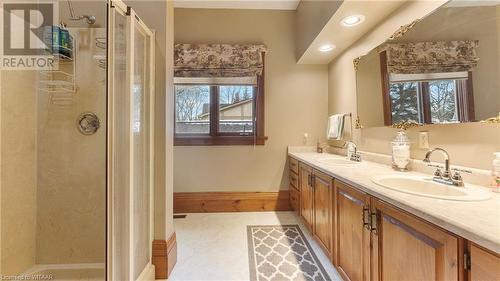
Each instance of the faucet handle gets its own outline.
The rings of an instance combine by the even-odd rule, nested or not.
[[[455,174],[462,172],[470,174],[472,174],[472,171],[470,170],[464,169],[452,168],[451,170],[455,172]]]
[[[441,169],[443,168],[443,166],[434,164],[429,164],[426,166],[431,167],[437,168],[435,172],[434,171],[434,175],[435,177],[439,177],[443,176],[443,173]]]
[[[454,172],[453,177],[452,175],[451,180],[455,186],[461,187],[465,186],[464,185],[463,179],[460,173],[461,172],[472,173],[472,172],[468,170],[456,169],[452,169]]]

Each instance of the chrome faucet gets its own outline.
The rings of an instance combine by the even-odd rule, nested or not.
[[[349,140],[345,142],[344,147],[347,148],[348,152],[348,156],[349,160],[357,162],[361,162],[361,156],[357,151],[357,146],[353,141],[349,141]],[[351,145],[354,149],[354,151],[353,153],[349,155],[349,148]]]
[[[438,170],[436,170],[435,176],[441,176],[439,177],[445,178],[449,178],[450,172],[450,159],[449,155],[444,149],[440,148],[435,148],[433,149],[428,151],[423,161],[427,163],[430,163],[430,156],[436,151],[438,151],[442,153],[445,157],[445,170],[442,174],[439,167],[438,166]],[[439,171],[439,175],[438,174]]]
[[[429,164],[428,166],[437,168],[434,174],[433,180],[440,183],[462,187],[464,186],[463,180],[460,174],[460,172],[472,173],[469,170],[453,169],[454,173],[455,174],[451,175],[450,163],[450,159],[449,155],[445,149],[439,148],[435,148],[428,151],[423,161],[430,164],[430,157],[434,152],[439,151],[444,155],[445,159],[445,163],[444,172],[441,171],[441,165],[435,165]]]

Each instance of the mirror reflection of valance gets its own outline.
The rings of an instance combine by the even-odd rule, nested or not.
[[[174,49],[174,77],[252,77],[262,74],[264,63],[263,53],[267,52],[265,45],[243,45],[221,44],[175,44]]]
[[[476,49],[479,43],[477,40],[463,40],[461,41],[448,41],[426,42],[396,43],[389,43],[382,47],[380,51],[386,51],[387,59],[387,67],[389,73],[406,74],[436,73],[455,72],[470,71],[477,66],[479,59],[477,55]]]

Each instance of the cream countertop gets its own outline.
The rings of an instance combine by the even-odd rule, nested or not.
[[[289,149],[289,155],[335,178],[353,186],[365,192],[430,222],[477,244],[500,254],[500,194],[492,193],[492,199],[476,202],[453,201],[417,196],[396,191],[382,187],[372,182],[372,177],[380,175],[402,174],[393,170],[389,166],[363,160],[359,165],[347,166],[322,164],[318,162],[318,158],[333,157],[346,158],[340,155],[312,152],[307,149]],[[412,171],[403,174],[407,175],[428,176],[430,175]]]

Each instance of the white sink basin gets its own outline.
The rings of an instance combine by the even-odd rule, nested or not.
[[[372,178],[373,182],[383,187],[410,194],[440,199],[458,201],[481,201],[491,198],[491,194],[487,191],[475,186],[465,185],[465,187],[457,187],[439,183],[432,181],[432,177],[424,177],[404,175],[384,175],[382,176],[377,176]]]
[[[320,163],[327,165],[356,165],[360,163],[358,162],[352,161],[344,158],[326,157],[325,158],[321,158],[317,160]]]

